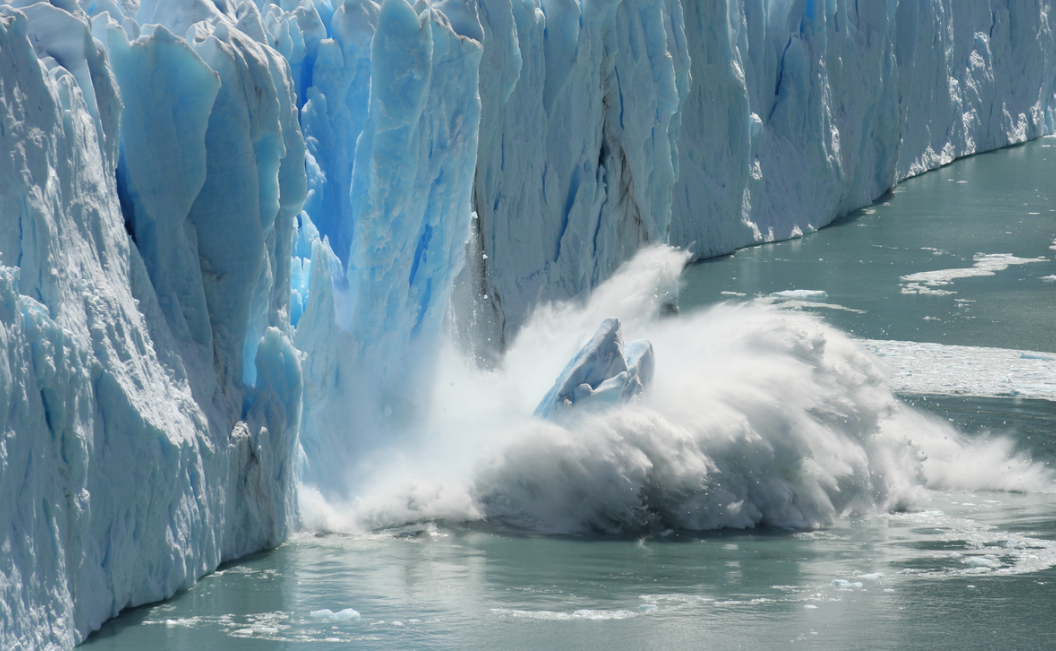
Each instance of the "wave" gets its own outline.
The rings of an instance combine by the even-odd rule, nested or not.
[[[305,527],[331,531],[363,531],[421,521],[498,520],[538,532],[630,534],[677,529],[697,530],[764,526],[815,529],[847,515],[911,509],[935,489],[1053,491],[1054,473],[1017,450],[1007,437],[966,437],[944,421],[903,404],[892,392],[889,367],[860,343],[811,315],[779,309],[762,301],[730,302],[673,317],[662,316],[676,299],[685,253],[659,246],[643,251],[582,303],[552,304],[538,309],[507,352],[499,369],[483,370],[449,346],[436,377],[429,416],[403,435],[376,449],[353,476],[355,499],[329,503],[312,487],[301,488],[301,513]],[[656,356],[655,378],[642,399],[602,411],[571,413],[556,422],[530,416],[562,368],[607,316],[620,317],[626,338],[652,340]]]

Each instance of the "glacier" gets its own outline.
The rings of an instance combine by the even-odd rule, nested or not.
[[[4,0],[0,8],[0,401],[5,423],[0,454],[0,647],[71,647],[123,608],[171,596],[227,559],[280,543],[297,523],[297,484],[347,498],[377,445],[399,439],[428,413],[428,394],[441,342],[450,334],[483,365],[496,365],[539,303],[582,299],[647,244],[672,244],[699,259],[755,243],[800,236],[880,197],[898,181],[964,156],[1053,133],[1056,128],[1056,45],[1050,0],[450,0],[53,0]],[[677,286],[658,300],[674,311]]]
[[[233,29],[199,27],[189,42],[159,25],[128,39],[135,22],[89,18],[74,5],[33,4],[19,8],[4,5],[0,23],[1,202],[4,225],[0,247],[3,437],[0,447],[0,646],[7,648],[70,647],[126,606],[166,598],[227,559],[282,542],[292,526],[295,504],[293,461],[302,400],[300,357],[291,342],[287,311],[291,221],[306,194],[301,138],[284,59]]]

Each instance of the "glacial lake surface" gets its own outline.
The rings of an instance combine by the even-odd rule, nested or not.
[[[844,649],[895,650],[1056,649],[1056,493],[973,491],[938,491],[906,511],[840,519],[832,526],[810,531],[773,530],[668,531],[640,537],[544,536],[494,523],[451,525],[421,523],[358,535],[300,532],[278,549],[234,561],[168,601],[125,611],[83,645],[93,651],[120,649],[414,649],[531,650],[554,649]],[[897,393],[904,401],[941,417],[971,436],[1005,435],[1035,461],[1056,469],[1056,138],[976,156],[904,182],[876,203],[802,239],[753,247],[687,268],[680,298],[682,314],[724,301],[763,301],[791,311],[809,311],[857,338],[891,367]]]

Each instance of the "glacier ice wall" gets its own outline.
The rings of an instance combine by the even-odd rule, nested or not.
[[[689,247],[700,257],[721,254],[751,243],[794,237],[828,224],[834,218],[873,201],[900,180],[950,162],[956,158],[1035,138],[1053,132],[1055,109],[1056,39],[1051,21],[1052,4],[1044,0],[901,0],[897,2],[743,2],[689,4],[686,21],[705,28],[705,37],[695,41],[713,51],[691,54],[693,80],[717,80],[716,85],[695,83],[684,111],[680,171],[671,218],[671,243]],[[701,210],[725,219],[699,219]]]
[[[1034,138],[1054,131],[1056,43],[1049,0],[891,0],[863,3],[840,0],[699,0],[680,2],[512,2],[481,0],[486,68],[481,74],[482,121],[474,203],[478,217],[474,255],[462,281],[469,320],[479,325],[478,339],[503,348],[537,301],[582,296],[644,242],[669,242],[706,258],[750,244],[799,236],[874,200],[900,180],[967,155]]]
[[[124,607],[165,598],[230,558],[282,542],[294,520],[293,458],[302,400],[300,360],[290,341],[288,310],[293,219],[305,197],[304,156],[289,68],[282,56],[239,30],[237,15],[198,16],[192,29],[178,11],[144,26],[112,5],[92,20],[75,3],[20,3],[0,7],[0,395],[0,647],[12,648],[70,647]]]
[[[442,5],[452,18],[422,2],[412,6],[403,0],[387,0],[379,5],[368,1],[344,3],[330,15],[307,1],[290,9],[268,4],[264,24],[279,50],[302,69],[301,122],[307,147],[308,200],[298,221],[294,263],[297,347],[305,353],[305,404],[301,441],[305,454],[304,479],[310,483],[339,492],[348,489],[346,479],[371,447],[398,434],[421,412],[455,276],[462,267],[471,219],[471,200],[481,106],[477,88],[482,49],[478,41],[479,23],[453,3]]]

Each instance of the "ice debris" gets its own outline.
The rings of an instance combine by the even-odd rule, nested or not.
[[[820,290],[811,290],[795,289],[776,292],[769,294],[773,297],[783,299],[821,300],[827,299],[827,292]]]
[[[360,618],[360,613],[352,608],[348,608],[335,612],[329,609],[323,609],[310,611],[311,618],[339,621],[346,621]]]
[[[619,318],[606,318],[592,338],[568,364],[535,410],[535,415],[545,418],[553,417],[575,406],[589,405],[594,406],[625,403],[641,395],[652,377],[655,363],[652,345],[648,340],[637,340],[624,344]]]

